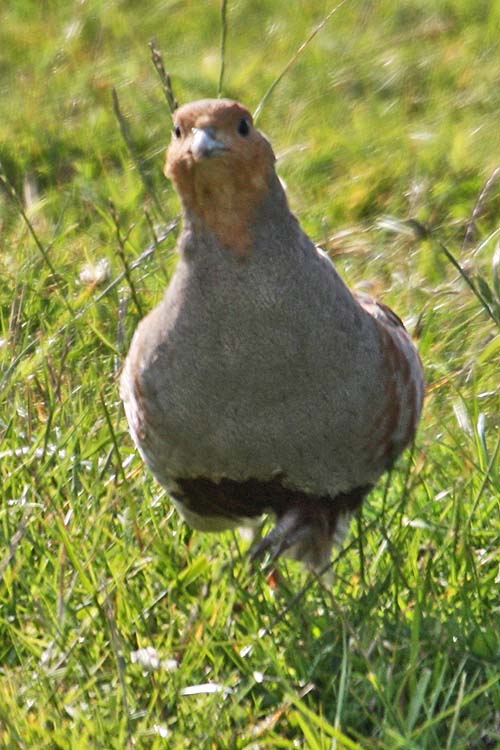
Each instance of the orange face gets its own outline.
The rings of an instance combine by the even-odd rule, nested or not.
[[[267,164],[274,162],[274,156],[267,140],[253,127],[253,118],[247,109],[237,102],[229,100],[207,100],[198,101],[185,105],[176,111],[174,117],[174,134],[168,151],[165,172],[175,183],[198,167],[204,170],[204,161],[217,160],[218,164],[212,163],[207,170],[215,176],[224,170],[234,169],[245,170],[250,179]]]
[[[165,173],[173,182],[186,209],[203,221],[210,230],[214,232],[223,245],[237,254],[246,254],[250,242],[249,227],[256,208],[261,202],[268,188],[275,159],[271,146],[265,137],[254,128],[252,116],[242,104],[229,100],[202,100],[185,105],[176,111],[174,117],[174,134],[167,155]]]

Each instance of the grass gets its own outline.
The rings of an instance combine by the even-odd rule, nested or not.
[[[255,109],[304,41],[332,9],[322,0],[295,4],[266,0],[223,3],[155,0],[140,8],[132,2],[13,2],[0,10],[0,270],[1,360],[0,473],[0,747],[18,750],[158,748],[357,750],[491,750],[500,747],[499,527],[500,365],[499,202],[498,69],[500,4],[461,1],[345,2],[298,57],[266,101],[258,123],[272,138],[292,204],[308,232],[326,247],[349,283],[377,294],[401,314],[418,337],[429,385],[424,417],[415,446],[373,493],[335,564],[336,582],[328,587],[290,562],[281,564],[281,587],[248,569],[244,542],[236,535],[205,536],[184,526],[133,450],[117,393],[117,374],[136,322],[160,297],[175,263],[175,229],[165,230],[177,216],[180,204],[162,175],[163,152],[170,133],[170,113],[147,44],[154,38],[181,102],[218,93],[239,98]],[[104,258],[111,276],[101,282],[93,269]],[[112,88],[130,144],[125,143],[113,106]],[[221,32],[221,5],[226,7],[226,30]]]

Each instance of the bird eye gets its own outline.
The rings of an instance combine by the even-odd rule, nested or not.
[[[180,126],[177,125],[174,130],[174,131],[176,138],[180,138],[181,136],[181,130]]]
[[[250,131],[250,124],[247,118],[242,118],[239,123],[238,126],[238,132],[241,136],[245,136],[249,135]]]

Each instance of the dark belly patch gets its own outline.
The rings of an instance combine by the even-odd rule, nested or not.
[[[292,508],[300,510],[301,517],[313,519],[318,515],[331,519],[332,529],[340,513],[356,511],[371,488],[371,484],[357,487],[348,492],[340,493],[333,497],[326,495],[322,496],[288,488],[283,484],[283,477],[279,476],[267,481],[252,479],[237,481],[225,478],[218,482],[203,477],[174,479],[181,490],[173,495],[192,512],[202,516],[223,516],[227,518],[253,518],[271,512],[279,518]]]

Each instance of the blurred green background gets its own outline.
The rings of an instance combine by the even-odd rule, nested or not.
[[[498,30],[500,26],[500,8],[495,2],[348,2],[333,16],[278,87],[264,110],[260,125],[270,134],[278,152],[285,152],[283,168],[301,213],[312,229],[337,227],[337,223],[376,217],[388,210],[435,222],[467,218],[481,182],[497,166],[499,89]],[[216,95],[219,70],[220,5],[216,2],[87,2],[9,2],[2,10],[0,38],[1,69],[0,134],[2,164],[19,189],[27,173],[34,175],[55,215],[60,191],[73,191],[71,204],[107,198],[110,188],[122,195],[123,209],[134,210],[136,197],[116,187],[122,179],[124,148],[110,102],[112,86],[116,88],[148,168],[166,192],[160,172],[160,153],[169,135],[169,119],[146,43],[154,39],[163,54],[180,102]],[[307,35],[331,7],[326,2],[240,2],[229,3],[224,95],[242,100],[252,109]]]

